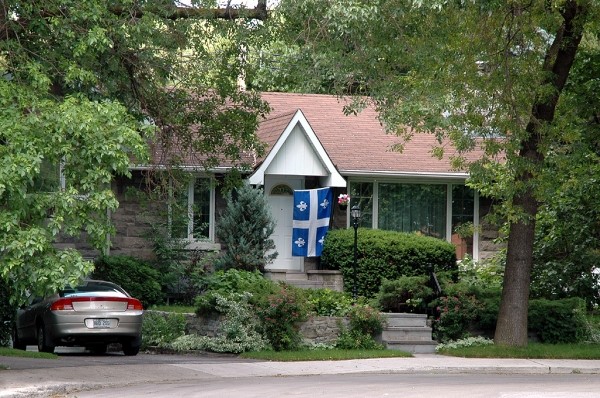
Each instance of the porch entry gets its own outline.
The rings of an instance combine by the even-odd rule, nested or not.
[[[267,265],[266,269],[302,272],[304,267],[304,258],[292,256],[293,209],[293,191],[303,189],[303,178],[286,178],[273,179],[267,178],[265,182],[265,190],[271,210],[271,212],[276,222],[276,226],[273,233],[272,238],[275,244],[278,255],[276,259],[271,264]]]

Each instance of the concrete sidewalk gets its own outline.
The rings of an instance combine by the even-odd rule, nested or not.
[[[107,365],[0,371],[0,397],[38,397],[56,394],[67,394],[73,390],[148,383],[165,383],[184,380],[200,380],[224,378],[263,377],[279,377],[344,374],[538,374],[600,374],[600,360],[561,360],[460,358],[431,354],[421,354],[411,358],[396,358],[332,361],[290,362],[231,361],[226,358],[212,363],[177,362],[162,364]],[[10,364],[8,357],[3,357],[1,362]]]
[[[522,374],[600,374],[600,360],[555,360],[533,359],[503,359],[461,358],[432,354],[416,354],[411,358],[390,358],[332,361],[288,362],[264,362],[209,364],[174,364],[174,366],[197,371],[219,377],[257,377],[280,376],[347,374],[369,373],[392,374],[408,374],[412,373],[445,374],[461,373]]]

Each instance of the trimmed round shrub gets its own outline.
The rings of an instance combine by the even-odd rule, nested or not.
[[[383,279],[394,280],[402,276],[428,275],[431,270],[457,272],[457,267],[455,249],[452,244],[443,240],[411,233],[366,229],[358,229],[357,267],[356,271],[357,291],[359,295],[371,298],[375,296],[379,290]],[[346,291],[352,291],[354,280],[354,229],[339,229],[328,232],[321,259],[323,268],[339,270],[343,273]]]
[[[128,256],[103,256],[96,261],[95,265],[95,269],[92,274],[93,278],[112,282],[120,286],[124,289],[131,295],[141,301],[146,308],[153,304],[162,303],[164,300],[164,295],[161,289],[161,282],[160,273],[151,265],[141,260]]]

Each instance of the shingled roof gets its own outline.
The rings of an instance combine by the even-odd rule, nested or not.
[[[449,158],[455,151],[450,147],[443,159],[434,158],[431,153],[432,148],[438,144],[432,134],[415,134],[412,139],[405,143],[403,152],[394,151],[393,147],[404,142],[400,137],[387,133],[378,118],[378,114],[371,105],[357,114],[345,115],[343,111],[344,106],[350,102],[330,95],[283,93],[262,93],[262,97],[273,109],[260,124],[257,134],[268,146],[267,154],[291,120],[297,110],[301,110],[333,163],[342,175],[432,175],[464,177],[466,172],[452,170]]]

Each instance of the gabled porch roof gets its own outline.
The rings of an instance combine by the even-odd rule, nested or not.
[[[261,125],[261,138],[270,146],[267,155],[249,178],[249,184],[264,185],[265,174],[272,173],[286,175],[317,175],[321,177],[323,186],[346,187],[346,182],[336,168],[301,110],[299,109],[294,112],[279,115],[265,121]]]

